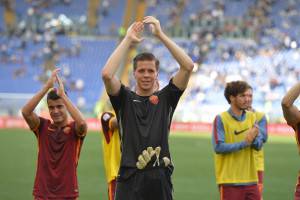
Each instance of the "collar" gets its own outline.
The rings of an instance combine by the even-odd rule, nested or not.
[[[52,122],[49,126],[49,128],[48,129],[53,131],[58,130],[62,130],[67,127],[69,127],[69,124],[67,124],[61,127],[58,126]]]
[[[228,110],[228,112],[232,117],[238,121],[244,121],[246,117],[246,112],[247,111],[243,110],[241,115],[239,116],[235,115],[230,107]]]

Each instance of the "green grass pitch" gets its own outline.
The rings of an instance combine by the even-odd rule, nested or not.
[[[213,160],[213,152],[209,134],[177,133],[170,136],[170,147],[173,160],[175,164],[175,170],[172,177],[174,186],[174,197],[178,200],[213,200],[218,199],[218,191],[215,182]],[[15,130],[0,130],[0,156],[1,160],[0,169],[0,199],[11,200],[28,199],[32,199],[32,190],[35,173],[37,150],[37,143],[34,134],[29,131],[13,129]],[[299,159],[294,137],[280,137],[271,135],[268,142],[265,146],[265,183],[264,200],[278,200],[293,199],[294,188],[299,167]],[[94,132],[90,132],[87,136],[84,143],[79,163],[78,172],[80,195],[80,199],[85,200],[107,199],[107,189],[104,177],[101,146],[101,134]]]

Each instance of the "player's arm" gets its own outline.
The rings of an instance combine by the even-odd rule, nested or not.
[[[262,139],[264,143],[267,142],[268,138],[268,134],[267,123],[268,123],[265,115],[261,118],[262,119],[258,121],[257,124],[259,128],[259,134],[262,135]]]
[[[283,111],[284,117],[289,125],[293,126],[299,122],[300,120],[300,113],[296,106],[294,104],[295,100],[297,99],[300,94],[300,82],[299,82],[293,86],[286,94],[283,98],[281,102],[282,109]]]
[[[87,125],[80,111],[75,107],[66,94],[64,88],[64,86],[59,76],[56,73],[56,80],[59,86],[57,93],[62,99],[66,108],[70,114],[72,118],[75,122],[75,126],[76,134],[81,137],[85,136],[87,132]]]
[[[265,114],[255,125],[255,126],[258,130],[259,133],[258,134],[253,141],[251,145],[254,149],[259,150],[261,149],[263,145],[267,140],[268,136],[267,129],[267,120],[265,116]]]
[[[261,133],[259,128],[257,126],[257,136],[254,137],[254,139],[251,139],[253,140],[248,142],[251,144],[251,147],[257,150],[260,150],[262,148],[264,141],[263,135]]]
[[[213,128],[212,141],[214,148],[215,152],[218,154],[222,154],[234,152],[238,151],[249,146],[251,144],[249,144],[245,141],[233,143],[225,143],[225,132],[223,123],[220,116],[218,115],[215,119],[213,123]]]
[[[149,24],[151,28],[153,35],[157,37],[166,47],[170,52],[179,64],[180,68],[173,78],[173,82],[179,89],[184,90],[187,86],[190,77],[194,66],[194,64],[191,58],[186,54],[182,48],[181,48],[174,42],[162,31],[159,20],[151,16],[146,16],[143,21],[145,24]]]
[[[40,123],[40,120],[36,113],[34,113],[34,110],[37,106],[43,97],[45,96],[49,89],[53,87],[56,77],[56,75],[59,70],[60,69],[57,69],[52,72],[51,76],[41,90],[34,95],[23,107],[21,111],[24,118],[26,122],[31,129],[34,129],[38,127]]]
[[[105,65],[102,70],[102,79],[103,79],[106,90],[109,95],[115,96],[119,93],[121,86],[120,80],[116,77],[116,73],[121,63],[122,59],[132,44],[137,43],[141,41],[140,34],[142,33],[143,29],[143,23],[139,22],[134,22],[128,29],[125,37],[111,55],[107,61]]]

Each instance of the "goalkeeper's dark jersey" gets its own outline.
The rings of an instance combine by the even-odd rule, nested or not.
[[[166,87],[156,92],[151,96],[140,96],[123,85],[122,84],[118,96],[110,96],[110,99],[118,119],[121,142],[122,153],[121,162],[121,167],[136,167],[137,157],[145,149],[150,146],[154,147],[161,146],[161,158],[166,156],[170,158],[170,155],[168,143],[168,137],[173,114],[179,100],[183,92],[173,84],[172,79]]]

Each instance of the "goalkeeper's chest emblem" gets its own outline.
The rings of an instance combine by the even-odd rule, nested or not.
[[[236,135],[238,135],[248,130],[250,128],[247,128],[239,131],[235,130],[234,133]]]
[[[151,95],[149,98],[149,100],[151,103],[155,105],[158,104],[159,100],[158,96],[154,95]]]

